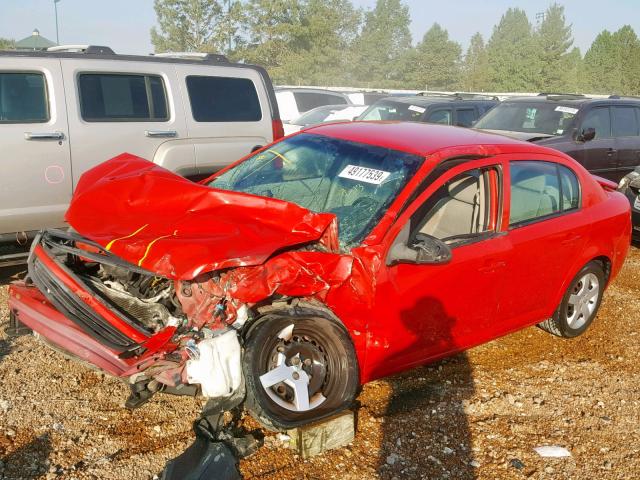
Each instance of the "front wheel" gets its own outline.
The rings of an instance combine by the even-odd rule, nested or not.
[[[246,407],[255,418],[266,427],[273,430],[289,429],[327,417],[349,406],[355,398],[359,384],[359,380],[356,356],[351,340],[343,327],[335,322],[319,317],[294,317],[285,315],[266,319],[254,327],[249,333],[245,346],[243,361],[247,390]]]
[[[537,325],[544,330],[555,335],[567,338],[573,338],[583,333],[589,326],[595,317],[599,309],[606,282],[606,276],[599,262],[590,262],[574,277],[558,308],[551,318]]]

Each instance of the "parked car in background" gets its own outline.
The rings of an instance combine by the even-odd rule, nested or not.
[[[560,152],[497,135],[421,123],[353,122],[319,125],[269,146],[197,185],[156,165],[130,154],[115,158],[82,175],[66,218],[75,232],[49,230],[39,236],[30,257],[28,280],[14,283],[9,290],[10,313],[54,345],[132,384],[131,406],[137,406],[158,391],[197,394],[221,400],[246,387],[246,408],[267,428],[286,429],[328,417],[351,404],[363,383],[433,361],[534,324],[562,338],[582,335],[596,316],[605,289],[620,271],[629,248],[630,225],[629,204],[610,181],[593,178],[581,165]]]
[[[632,211],[632,220],[633,228],[632,237],[635,242],[640,242],[640,167],[637,167],[636,169],[628,174],[620,181],[618,189],[627,197],[631,205]]]
[[[284,135],[270,77],[262,67],[230,63],[223,56],[204,54],[167,54],[151,56],[117,55],[108,47],[75,46],[53,48],[46,52],[0,51],[0,144],[3,150],[0,181],[0,266],[24,261],[32,235],[44,227],[64,227],[63,216],[80,175],[96,165],[123,152],[140,155],[178,174],[192,178],[203,178],[243,156]]]
[[[351,121],[358,117],[368,107],[365,105],[329,105],[327,106],[318,107],[307,112],[295,119],[284,123],[284,133],[287,135],[299,131],[303,128],[322,123],[337,121]]]
[[[640,165],[640,99],[613,96],[604,99],[587,97],[582,95],[552,94],[541,94],[536,97],[522,97],[505,100],[476,123],[475,128],[497,132],[559,150],[571,156],[584,166],[590,172],[617,182]]]
[[[276,87],[275,93],[279,109],[280,116],[283,121],[290,121],[315,108],[328,105],[351,105],[352,102],[347,94],[323,89],[303,88]]]
[[[408,121],[432,123],[465,127],[471,127],[476,120],[499,102],[498,98],[471,94],[460,94],[442,95],[424,93],[413,96],[397,96],[384,98],[373,104],[358,117],[358,121]]]

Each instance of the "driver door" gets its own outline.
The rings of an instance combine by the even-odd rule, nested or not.
[[[405,212],[387,235],[389,247],[385,263],[380,270],[375,300],[374,317],[369,325],[367,369],[373,378],[388,375],[482,342],[499,335],[501,327],[495,320],[502,276],[510,247],[502,231],[502,166],[493,159],[485,159],[462,164],[449,170],[425,191]],[[445,242],[451,250],[452,256],[448,263],[432,264],[403,260],[401,250],[414,248],[418,233],[432,236]]]

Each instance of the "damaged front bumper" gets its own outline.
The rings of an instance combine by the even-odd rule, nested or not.
[[[142,275],[153,275],[110,254],[101,247],[74,234],[57,231],[47,231],[36,239],[28,262],[29,274],[25,281],[12,283],[9,290],[9,307],[19,321],[30,328],[53,347],[117,377],[129,378],[131,383],[153,384],[155,390],[192,394],[198,391],[210,398],[232,395],[242,385],[241,352],[237,330],[224,326],[214,331],[189,325],[185,318],[175,318],[169,314],[167,323],[154,331],[135,319],[136,310],[128,311],[118,304],[118,297],[106,295],[83,276],[72,270],[65,260],[69,256],[80,257],[89,264],[103,264],[138,272]]]

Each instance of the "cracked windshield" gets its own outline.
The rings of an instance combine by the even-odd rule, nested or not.
[[[335,214],[338,218],[340,243],[342,248],[353,246],[362,240],[407,182],[416,172],[422,161],[421,157],[384,148],[340,140],[313,134],[301,134],[288,139],[258,154],[224,173],[209,183],[211,187],[248,193],[292,202],[317,213],[326,212]]]

